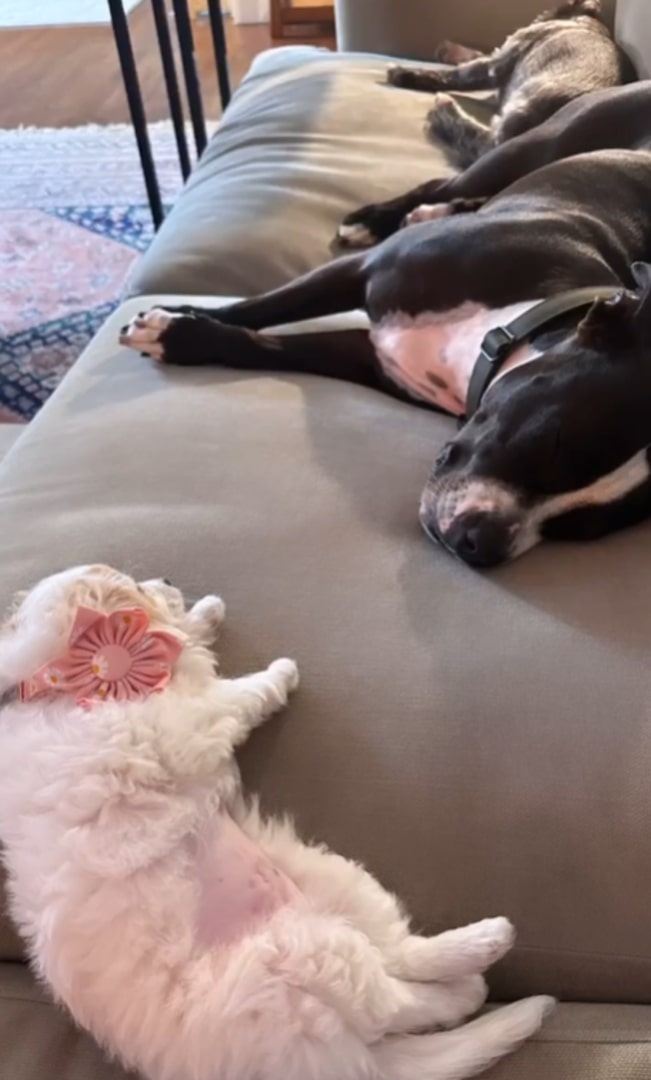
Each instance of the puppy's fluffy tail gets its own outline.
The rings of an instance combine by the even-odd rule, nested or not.
[[[520,1044],[539,1029],[545,1017],[554,1006],[554,999],[542,996],[529,998],[489,1013],[470,1023],[453,1030],[430,1035],[395,1037],[385,1039],[372,1049],[380,1080],[464,1080],[481,1072],[502,1057],[516,1049]]]

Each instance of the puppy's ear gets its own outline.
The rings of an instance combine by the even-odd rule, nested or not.
[[[623,290],[613,298],[608,300],[600,299],[595,301],[577,328],[577,336],[581,345],[596,350],[606,350],[616,345],[630,346],[636,337],[635,324],[640,300],[634,293]]]

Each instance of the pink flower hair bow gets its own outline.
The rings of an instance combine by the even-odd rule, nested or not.
[[[70,635],[67,653],[43,665],[31,678],[20,684],[20,699],[25,702],[54,693],[73,694],[77,704],[88,707],[96,703],[109,700],[124,701],[145,698],[164,689],[171,677],[172,668],[183,647],[182,642],[172,634],[149,630],[149,616],[142,608],[122,609],[107,614],[85,607],[79,607]]]

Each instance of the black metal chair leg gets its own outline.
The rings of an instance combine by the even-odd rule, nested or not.
[[[167,94],[176,140],[180,166],[183,178],[186,181],[191,171],[191,163],[185,131],[183,110],[166,9],[165,0],[151,0]]]
[[[200,84],[197,72],[191,23],[186,0],[172,0],[175,17],[189,109],[192,123],[197,154],[199,157],[206,147],[207,139]]]
[[[228,67],[227,52],[223,21],[223,17],[220,0],[207,0],[215,60],[217,72],[221,103],[224,110],[230,101],[231,94]]]
[[[163,220],[164,214],[151,146],[147,129],[147,124],[127,20],[121,0],[108,0],[110,15],[132,122],[135,134],[150,207],[155,228],[159,227]]]

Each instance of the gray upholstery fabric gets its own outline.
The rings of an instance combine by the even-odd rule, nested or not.
[[[646,79],[651,77],[651,10],[648,0],[618,0],[617,6],[616,25],[617,37],[635,64],[639,77]]]
[[[501,43],[508,34],[530,21],[544,9],[558,6],[559,0],[466,0],[460,3],[455,0],[335,0],[336,5],[338,45],[340,49],[383,53],[429,60],[436,45],[446,38],[489,51]],[[602,0],[602,10],[611,25],[617,0]]]
[[[313,48],[289,47],[261,54],[234,100],[189,185],[129,282],[130,293],[170,291],[250,295],[275,286],[331,258],[331,240],[344,214],[362,204],[396,194],[435,175],[446,176],[452,171],[442,152],[434,148],[423,136],[423,123],[432,102],[430,96],[401,90],[385,85],[386,62],[377,57],[348,57]]]
[[[22,432],[23,425],[19,424],[0,424],[0,461],[4,458]]]
[[[537,1039],[484,1075],[487,1080],[646,1080],[651,1073],[651,1011],[648,1007],[568,1006],[560,1007]],[[0,964],[0,1074],[3,1080],[127,1080],[127,1074],[106,1060],[90,1039],[73,1027],[62,1012],[54,1007],[35,985],[21,965]]]

